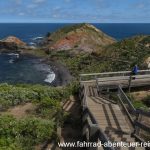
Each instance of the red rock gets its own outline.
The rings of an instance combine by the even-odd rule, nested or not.
[[[6,50],[4,49],[9,50],[16,50],[20,48],[22,48],[26,46],[26,43],[25,43],[19,39],[13,36],[10,36],[0,41],[0,49],[2,49]]]
[[[26,43],[25,43],[16,37],[12,36],[10,36],[2,40],[2,42],[11,43],[13,43],[19,46],[26,46]]]

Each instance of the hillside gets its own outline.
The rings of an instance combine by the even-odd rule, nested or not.
[[[147,69],[148,61],[147,61],[150,56],[150,36],[146,36],[142,35],[141,36],[137,36],[126,39],[125,39],[110,46],[109,46],[98,54],[99,56],[104,57],[109,57],[113,60],[115,60],[113,64],[114,71],[115,70],[123,70],[123,69],[127,70],[134,66],[136,63],[142,69]]]
[[[135,36],[137,37],[132,37],[112,44],[104,47],[100,51],[98,50],[91,53],[81,53],[83,54],[70,53],[74,50],[62,51],[52,51],[49,53],[50,59],[58,61],[63,64],[66,65],[74,76],[78,77],[78,74],[83,73],[97,72],[118,71],[131,70],[134,65],[137,63],[141,70],[142,69],[147,69],[148,65],[148,61],[150,56],[150,47],[148,46],[150,43],[150,36]]]
[[[86,24],[75,24],[77,25],[67,26],[53,33],[48,35],[48,36],[45,40],[44,45],[49,51],[53,50],[57,51],[68,50],[72,50],[72,52],[78,53],[82,52],[86,52],[90,53],[94,51],[98,51],[102,49],[106,46],[111,44],[115,42],[115,39],[107,35],[93,26],[94,25]]]

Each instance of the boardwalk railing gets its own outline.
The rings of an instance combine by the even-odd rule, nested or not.
[[[124,111],[127,115],[130,121],[130,123],[134,126],[133,114],[134,116],[136,111],[136,110],[130,100],[124,92],[121,87],[122,86],[118,86],[118,93],[119,103],[120,103],[122,108],[123,108]]]
[[[118,84],[114,85],[108,85],[112,81],[125,80],[129,80],[129,79],[131,72],[129,71],[123,71],[119,72],[114,72],[102,73],[82,74],[80,76],[80,82],[82,87],[80,93],[80,98],[82,102],[83,110],[83,122],[84,126],[83,130],[83,134],[86,135],[86,140],[89,141],[101,141],[102,143],[107,142],[108,142],[108,140],[106,136],[98,125],[98,124],[95,118],[92,113],[89,109],[87,103],[88,98],[87,97],[87,93],[86,89],[82,83],[86,82],[91,82],[96,83],[96,86],[99,93],[103,88],[108,90],[111,86],[115,86],[116,89],[118,89],[118,96],[119,100],[118,101],[123,110],[128,117],[130,122],[133,127],[134,131],[133,130],[133,135],[136,139],[140,141],[145,141],[142,139],[143,137],[141,133],[144,133],[140,131],[143,131],[149,135],[150,135],[150,122],[146,123],[145,118],[146,116],[149,120],[150,118],[150,112],[148,112],[138,109],[136,109],[133,105],[131,101],[128,97],[124,92],[122,88],[123,87]],[[150,70],[140,70],[138,74],[137,76],[136,74],[136,79],[140,79],[140,81],[144,79],[149,78],[146,81],[150,81]],[[104,148],[107,150],[114,150],[114,148]],[[99,84],[99,83],[108,82],[108,84]],[[94,149],[89,149],[92,150]],[[148,83],[149,86],[149,82]]]
[[[84,82],[82,81],[95,80],[96,78],[100,79],[98,78],[105,78],[109,79],[108,77],[112,77],[110,79],[113,80],[112,76],[113,77],[124,77],[126,79],[125,77],[129,77],[131,73],[131,71],[121,71],[117,72],[110,72],[96,73],[82,74],[80,74],[80,81]],[[139,76],[140,78],[140,76],[143,77],[142,75],[144,75],[144,77],[150,77],[150,70],[139,70],[138,74]]]
[[[145,141],[140,137],[140,134],[142,130],[149,134],[150,134],[150,112],[145,111],[140,109],[136,109],[131,102],[131,101],[124,92],[121,87],[120,85],[118,88],[118,95],[119,101],[123,109],[126,113],[130,121],[134,128],[134,133],[133,133],[136,138],[141,141]],[[145,122],[149,120],[149,123]],[[145,118],[144,119],[144,120],[141,119]]]
[[[136,138],[141,140],[143,137],[143,132],[141,131],[144,131],[147,137],[147,135],[150,135],[150,112],[147,112],[143,110],[137,109],[136,112],[136,120],[134,122],[135,129],[134,134]],[[150,136],[149,137],[150,139]]]
[[[107,137],[103,132],[99,126],[96,119],[95,118],[92,113],[89,109],[87,103],[87,96],[86,89],[83,85],[81,89],[80,90],[80,94],[81,92],[80,96],[83,109],[83,136],[87,142],[98,142],[96,143],[101,142],[103,145],[106,142],[108,142],[108,138]],[[87,149],[92,150],[97,150],[100,148],[96,147],[90,147]],[[105,150],[116,150],[112,147],[105,147]]]

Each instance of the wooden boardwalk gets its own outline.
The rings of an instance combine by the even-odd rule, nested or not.
[[[119,104],[103,96],[98,92],[99,88],[108,87],[109,87],[109,89],[120,86],[119,85],[126,88],[129,86],[129,80],[130,76],[121,76],[117,77],[107,77],[89,80],[81,81],[80,83],[85,89],[84,95],[86,99],[86,106],[88,109],[92,114],[97,122],[99,127],[110,142],[126,142],[124,143],[136,142],[136,138],[132,136],[133,131],[134,133],[134,128],[130,122],[129,118],[128,117],[122,109]],[[137,87],[150,85],[150,75],[139,75],[141,76],[137,76],[133,81],[132,79],[131,87]],[[115,150],[145,150],[145,148],[139,147],[133,148],[135,147],[128,148],[119,147],[112,149]],[[102,146],[99,150],[103,149]]]
[[[109,101],[103,97],[99,96],[97,92],[96,86],[86,86],[87,96],[87,106],[90,110],[97,121],[99,126],[100,127],[107,137],[109,141],[114,142],[127,142],[125,143],[135,142],[135,138],[133,137],[131,137],[131,132],[132,133],[134,129],[129,124],[127,119],[121,110],[118,104],[114,104],[113,102]],[[114,150],[143,150],[145,149],[140,147],[134,148],[123,148],[119,147]]]
[[[117,85],[121,85],[123,89],[124,88],[128,88],[129,84],[129,79],[130,77],[128,76],[124,76],[126,77],[112,77],[98,78],[98,83],[99,87],[108,87],[108,85],[110,89],[119,86]],[[139,75],[141,76],[136,76],[134,80],[133,78],[131,81],[131,87],[136,87],[149,86],[150,84],[150,75],[145,76],[141,75],[143,76]],[[91,84],[92,85],[96,83],[96,82],[95,78],[94,80],[92,79],[93,80],[81,81],[82,84],[87,84],[85,85],[89,84],[89,85]]]

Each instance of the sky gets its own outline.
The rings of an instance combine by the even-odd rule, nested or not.
[[[97,23],[150,23],[150,0],[0,0],[0,22],[13,22],[11,23],[20,22],[24,22],[37,23],[35,22],[44,23],[78,23],[82,22]]]

